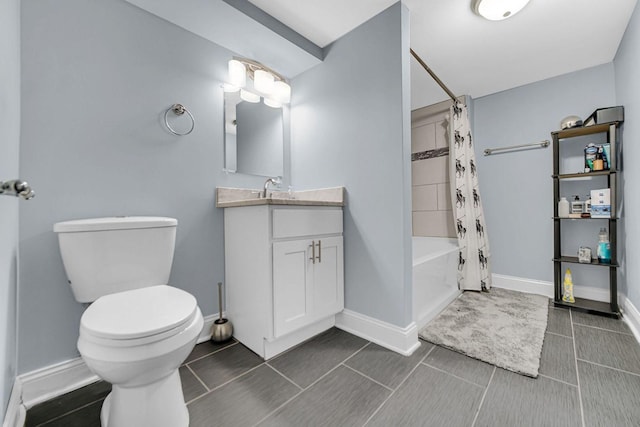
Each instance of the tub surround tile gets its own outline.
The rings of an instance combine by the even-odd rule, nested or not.
[[[428,159],[412,161],[412,185],[423,185],[443,183],[449,182],[449,158],[446,156]]]
[[[308,341],[281,355],[268,361],[268,364],[302,388],[306,388],[325,374],[366,345],[367,341],[336,328],[331,328]]]
[[[448,147],[444,148],[439,148],[413,153],[411,157],[412,162],[420,160],[436,158],[450,155],[449,154],[449,148]]]
[[[286,426],[361,426],[382,403],[390,395],[391,391],[343,366],[340,366],[304,392],[259,424],[264,427],[269,426],[277,427]]]
[[[406,377],[410,372],[425,356],[434,346],[426,342],[421,342],[421,346],[409,357],[404,356],[372,343],[344,363],[346,365],[390,388],[395,389]]]
[[[426,124],[420,125],[412,127],[411,135],[412,147],[412,153],[422,152],[429,150],[434,150],[436,147],[436,123],[428,123]]]
[[[430,185],[412,186],[412,211],[434,211],[438,210],[438,198],[437,185],[435,184]]]
[[[255,424],[300,392],[300,390],[268,366],[264,365],[247,374],[215,390],[192,402],[188,406],[190,417],[190,427],[231,426],[250,426]]]
[[[578,369],[580,374],[581,390],[586,426],[615,426],[619,427],[626,426],[630,427],[640,425],[640,405],[638,405],[638,396],[640,396],[640,376],[635,375],[591,364],[586,362],[578,361]]]
[[[206,384],[209,389],[213,389],[263,363],[263,360],[257,355],[242,345],[233,345],[223,351],[212,354],[189,364],[189,366],[198,377]]]
[[[577,358],[637,374],[640,374],[640,346],[633,335],[613,332],[580,325],[574,325],[575,339]]]
[[[493,366],[481,361],[471,358],[459,353],[437,346],[427,357],[423,363],[451,374],[478,385],[484,387],[488,384],[494,369]]]
[[[536,379],[527,377],[497,368],[492,379],[475,423],[475,427],[517,426],[521,427],[558,426],[581,426],[580,406],[577,387],[569,385],[541,376]]]
[[[415,236],[434,237],[441,237],[456,238],[452,211],[417,211],[412,213],[413,223],[413,230],[412,234]]]
[[[435,129],[436,133],[436,148],[449,148],[450,142],[448,136],[448,131],[449,123],[448,119],[446,119],[436,123]]]
[[[451,196],[451,192],[450,183],[444,184],[437,184],[437,198],[438,210],[445,210],[451,212],[452,210]]]
[[[421,364],[416,369],[372,418],[366,427],[411,426],[471,426],[473,419],[481,401],[484,389],[425,365]],[[428,392],[436,386],[438,392]]]

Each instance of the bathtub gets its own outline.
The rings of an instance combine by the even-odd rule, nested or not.
[[[417,237],[413,236],[413,320],[420,330],[441,311],[461,294],[457,285],[457,268],[458,248],[457,239],[429,237]]]

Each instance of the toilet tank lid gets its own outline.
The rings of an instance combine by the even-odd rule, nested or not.
[[[101,218],[83,219],[60,222],[54,224],[53,230],[57,233],[97,231],[133,229],[169,227],[173,227],[177,226],[177,220],[173,218],[163,217],[131,216],[123,216],[121,217],[109,217]]]

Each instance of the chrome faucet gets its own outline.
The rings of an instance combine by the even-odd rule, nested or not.
[[[261,195],[261,198],[267,198],[267,195],[269,184],[276,185],[278,185],[280,182],[281,181],[277,178],[268,178],[265,182],[263,191]]]
[[[33,190],[26,181],[18,180],[12,180],[10,181],[0,182],[0,195],[9,195],[23,198],[26,200],[30,200],[35,196],[35,192]]]

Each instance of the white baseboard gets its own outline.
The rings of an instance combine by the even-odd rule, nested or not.
[[[367,316],[362,314],[345,309],[344,311],[336,315],[336,327],[377,344],[398,353],[408,356],[412,354],[420,345],[418,338],[418,330],[417,325],[413,322],[404,328],[399,327]]]
[[[27,373],[19,376],[19,379],[22,383],[22,404],[28,409],[40,403],[95,382],[99,380],[98,376],[92,373],[81,358],[79,357],[73,359]]]
[[[11,393],[2,427],[23,427],[25,422],[26,414],[26,410],[21,401],[22,391],[22,383],[19,378],[16,378]]]
[[[626,297],[620,297],[620,307],[623,314],[623,319],[627,324],[631,330],[637,341],[640,342],[640,313],[630,300]]]
[[[59,396],[87,385],[99,380],[99,377],[92,373],[81,358],[80,357],[36,370],[19,376],[22,387],[21,399],[24,406],[28,409],[38,404]],[[219,317],[218,313],[204,317],[204,326],[198,339],[197,343],[208,341],[211,337],[211,327],[215,319]]]
[[[549,298],[554,298],[554,293],[553,284],[550,282],[504,275],[496,274],[492,274],[493,286],[500,288],[534,294],[545,296]],[[574,296],[596,301],[609,302],[609,290],[605,289],[583,286],[574,286]]]
[[[212,333],[211,331],[213,323],[219,317],[218,313],[210,315],[204,316],[204,323],[203,328],[197,341],[197,345],[198,344],[205,342],[211,339]],[[224,312],[222,316],[225,316]]]

